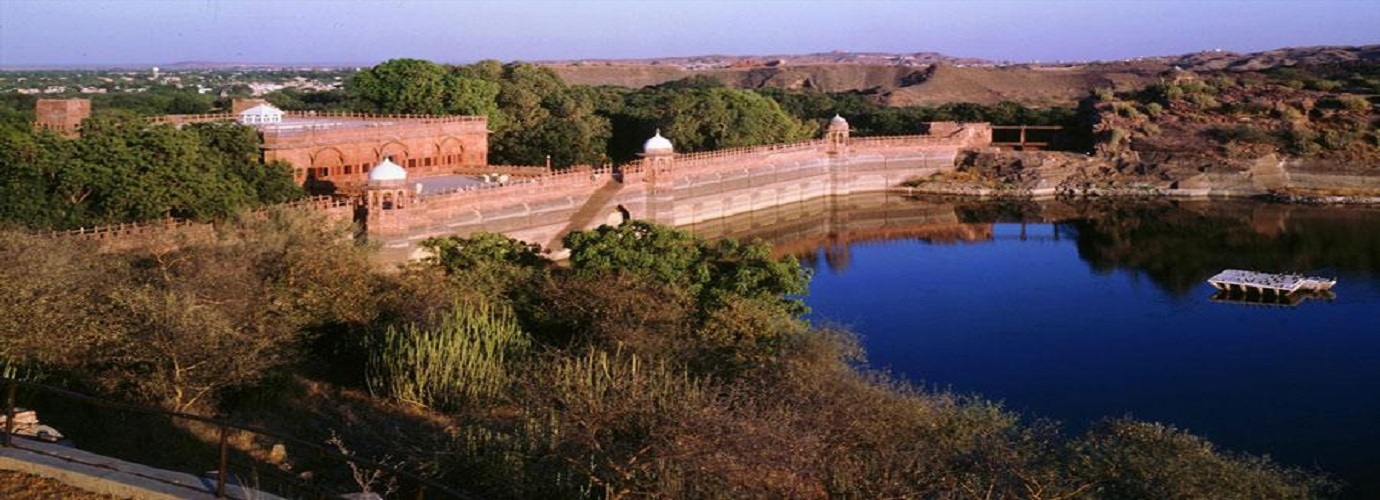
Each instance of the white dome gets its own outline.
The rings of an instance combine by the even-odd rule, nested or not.
[[[397,164],[391,161],[391,157],[385,157],[382,161],[375,166],[369,171],[368,178],[370,183],[380,183],[387,182],[402,181],[407,179],[407,173],[405,169]]]
[[[669,140],[661,136],[658,128],[655,136],[647,140],[644,144],[644,153],[659,152],[673,152],[673,145]]]
[[[832,130],[837,130],[848,129],[849,125],[847,121],[842,117],[837,114],[830,120],[829,129]]]

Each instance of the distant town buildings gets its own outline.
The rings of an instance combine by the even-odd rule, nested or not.
[[[223,69],[205,69],[169,71],[155,67],[148,71],[120,70],[64,71],[0,71],[0,93],[11,92],[28,95],[66,95],[116,93],[138,93],[161,87],[192,90],[201,94],[261,96],[279,90],[321,91],[338,90],[352,71],[348,69],[289,69],[228,71]]]

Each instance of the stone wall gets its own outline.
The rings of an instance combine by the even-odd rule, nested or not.
[[[386,259],[398,261],[419,256],[416,245],[426,237],[495,232],[550,248],[558,247],[561,237],[570,231],[589,229],[628,217],[676,226],[684,226],[816,199],[892,189],[907,179],[953,171],[958,150],[990,143],[990,126],[970,123],[942,137],[924,136],[852,139],[842,151],[832,151],[824,141],[675,156],[671,170],[652,177],[639,165],[547,175],[509,184],[421,197],[411,205],[389,210],[372,208],[367,215],[367,234],[382,245]]]

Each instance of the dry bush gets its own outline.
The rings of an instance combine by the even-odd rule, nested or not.
[[[1281,467],[1265,458],[1233,455],[1217,450],[1211,443],[1176,428],[1159,424],[1117,419],[1101,422],[1074,444],[1076,459],[1071,465],[1074,471],[1085,480],[1096,485],[1097,495],[1107,498],[1314,498],[1334,493],[1337,486],[1321,476]]]

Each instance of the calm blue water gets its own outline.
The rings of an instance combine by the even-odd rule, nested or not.
[[[1380,495],[1380,273],[1380,215],[1351,210],[1335,216],[1313,208],[1305,215],[1261,217],[1273,207],[1237,208],[1234,216],[1176,212],[1171,208],[1121,215],[1102,223],[1069,222],[1024,224],[1002,223],[989,225],[991,240],[933,243],[918,239],[848,243],[846,265],[827,265],[823,249],[802,256],[815,273],[807,301],[813,322],[843,324],[861,335],[870,364],[922,385],[978,394],[1029,416],[1059,419],[1071,433],[1103,417],[1126,415],[1185,428],[1225,448],[1267,455],[1289,465],[1321,467],[1354,485],[1350,495]],[[1332,300],[1311,300],[1289,307],[1213,302],[1211,287],[1200,281],[1224,267],[1259,268],[1265,265],[1337,276],[1339,281]]]

